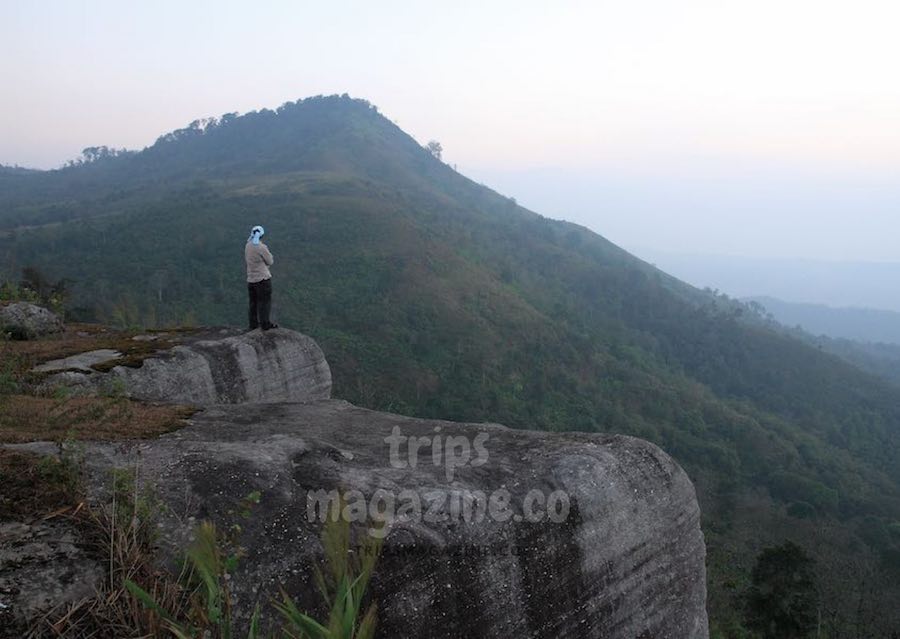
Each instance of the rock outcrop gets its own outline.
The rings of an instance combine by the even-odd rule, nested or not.
[[[3,332],[12,333],[16,339],[32,339],[45,335],[62,332],[64,328],[63,322],[58,315],[43,307],[27,302],[19,302],[0,307],[0,328]]]
[[[262,497],[248,520],[242,520],[239,542],[247,551],[232,581],[238,614],[246,621],[257,602],[265,608],[282,587],[305,609],[324,612],[312,576],[322,556],[320,536],[329,499],[342,495],[358,536],[384,535],[384,546],[369,593],[378,601],[378,636],[396,638],[518,637],[641,638],[707,638],[705,551],[695,490],[683,470],[655,445],[628,436],[520,431],[496,425],[417,419],[363,409],[327,396],[331,379],[319,349],[309,338],[284,330],[195,341],[144,361],[142,368],[115,367],[108,373],[124,379],[130,394],[162,400],[208,404],[182,430],[131,445],[92,443],[85,446],[92,494],[101,495],[112,467],[136,467],[166,506],[161,526],[163,556],[172,560],[186,544],[197,521],[208,518],[225,528],[234,523],[240,498],[257,490]],[[50,447],[30,443],[21,447],[48,452]],[[372,519],[387,521],[385,528],[372,527]]]
[[[331,372],[323,353],[314,340],[300,333],[286,329],[276,329],[265,332],[258,330],[243,333],[230,329],[178,337],[181,343],[133,361],[113,366],[106,372],[94,369],[106,361],[116,364],[118,353],[111,351],[95,351],[43,364],[35,368],[36,372],[49,373],[61,371],[45,380],[44,386],[64,385],[83,391],[106,391],[118,385],[127,396],[137,399],[204,406],[219,403],[295,401],[300,402],[329,398],[331,391]]]
[[[225,525],[241,496],[260,490],[262,499],[239,540],[248,552],[236,579],[238,606],[247,616],[257,601],[264,605],[282,586],[308,608],[320,606],[312,574],[321,552],[319,517],[310,518],[308,507],[332,490],[362,495],[370,514],[411,500],[411,490],[421,503],[421,511],[389,525],[372,592],[379,603],[379,637],[622,637],[706,637],[704,545],[693,486],[683,471],[658,447],[624,436],[543,433],[511,430],[501,426],[414,419],[362,409],[338,400],[310,402],[207,407],[187,428],[136,447],[130,458],[117,446],[92,446],[88,456],[99,478],[104,468],[128,465],[139,457],[142,476],[152,482],[174,516],[166,522],[166,538],[177,548],[190,534],[190,522],[206,517]],[[509,520],[486,513],[480,522],[453,511],[453,496],[497,495],[500,490],[509,494]],[[389,442],[398,427],[400,437],[424,438],[414,469],[405,443],[392,456]],[[556,495],[555,513],[567,499],[568,515],[560,522],[549,521],[551,495]],[[536,495],[540,522],[525,521],[527,495]],[[442,440],[438,465],[432,464],[434,437]],[[465,442],[469,442],[470,456],[464,466],[452,463],[464,458]]]
[[[28,637],[27,624],[53,608],[72,603],[91,596],[102,578],[102,566],[87,555],[80,542],[78,529],[63,520],[49,521],[0,523],[0,637]]]

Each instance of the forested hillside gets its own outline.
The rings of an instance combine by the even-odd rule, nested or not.
[[[834,637],[862,620],[883,637],[894,620],[885,604],[900,593],[900,391],[832,355],[744,317],[741,305],[698,291],[640,261],[583,227],[542,217],[451,170],[364,101],[343,97],[313,98],[242,116],[230,114],[168,134],[140,153],[93,149],[81,163],[51,172],[0,171],[0,267],[4,278],[15,281],[23,267],[34,266],[51,278],[71,279],[69,310],[75,317],[128,325],[245,324],[242,247],[251,225],[262,224],[276,261],[273,270],[275,320],[311,335],[321,344],[333,368],[336,395],[366,406],[418,416],[492,421],[522,428],[621,432],[659,443],[687,469],[699,491],[709,552],[712,625],[727,636],[739,636],[745,590],[755,558],[763,547],[793,539],[815,557],[822,609]]]
[[[803,341],[817,349],[834,355],[862,370],[874,375],[900,388],[900,344],[869,339],[850,339],[819,334],[798,324],[789,322],[787,318],[773,314],[768,307],[762,304],[762,298],[745,300],[742,311],[755,322],[794,338]],[[894,315],[891,311],[870,311],[880,316]],[[808,305],[813,308],[827,308],[812,305]],[[842,309],[829,309],[840,313]]]

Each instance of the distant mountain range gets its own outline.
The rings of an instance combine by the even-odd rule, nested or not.
[[[885,343],[900,344],[900,312],[861,308],[836,308],[825,305],[790,302],[766,296],[759,296],[746,299],[762,304],[779,322],[788,326],[798,326],[815,335],[823,335],[834,338],[840,338],[872,343]]]
[[[810,344],[819,349],[837,356],[865,371],[873,374],[900,387],[900,341],[895,341],[900,335],[898,328],[900,315],[891,311],[847,308],[837,309],[822,305],[792,303],[765,297],[744,299],[762,323]]]
[[[900,536],[892,532],[900,514],[900,389],[805,341],[751,319],[746,305],[693,287],[644,262],[583,227],[542,217],[460,174],[437,159],[365,101],[335,96],[305,99],[268,110],[196,122],[135,153],[90,152],[82,164],[50,172],[0,172],[0,277],[16,279],[23,266],[35,266],[52,278],[71,278],[73,316],[127,325],[244,324],[246,303],[242,256],[249,227],[262,223],[274,256],[274,313],[280,324],[310,333],[322,346],[333,368],[336,395],[369,407],[426,417],[495,421],[522,428],[618,432],[643,437],[661,445],[687,469],[699,491],[709,552],[710,608],[714,628],[739,627],[744,586],[759,548],[789,538],[804,544],[819,559],[821,591],[841,594],[863,581],[869,597],[894,601],[900,592]],[[835,596],[840,618],[851,619],[858,607],[855,598]]]
[[[883,309],[900,313],[900,262],[831,261],[802,259],[789,259],[677,253],[641,249],[638,253],[641,257],[673,275],[700,288],[708,287],[722,291],[733,297],[743,298],[764,296],[776,299],[835,307]]]

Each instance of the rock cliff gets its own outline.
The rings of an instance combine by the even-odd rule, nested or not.
[[[351,505],[363,508],[357,534],[385,534],[384,547],[370,591],[379,604],[379,637],[488,637],[707,638],[705,552],[695,491],[684,471],[656,446],[638,439],[612,435],[519,431],[500,426],[417,419],[372,411],[327,398],[330,379],[320,351],[310,339],[288,330],[196,341],[145,361],[142,368],[113,370],[136,396],[208,404],[179,431],[131,445],[96,443],[86,445],[93,494],[100,494],[112,467],[136,466],[167,506],[162,529],[163,555],[171,558],[188,538],[195,522],[207,518],[227,527],[240,497],[257,490],[262,496],[250,519],[242,522],[241,545],[248,551],[234,579],[237,608],[245,619],[258,601],[264,606],[283,587],[305,608],[322,611],[312,574],[323,552],[319,538],[326,501],[339,491]],[[385,529],[368,528],[372,518],[387,520]],[[48,450],[38,443],[25,448]]]
[[[112,350],[93,351],[36,366],[36,372],[53,373],[44,383],[49,386],[63,385],[82,390],[106,390],[118,384],[129,397],[144,400],[198,405],[202,406],[219,403],[287,401],[309,401],[331,397],[331,372],[323,353],[313,339],[285,328],[264,332],[257,330],[243,333],[228,329],[183,335],[174,335],[177,344],[131,361]],[[136,337],[131,339],[160,340],[173,337],[164,333]]]

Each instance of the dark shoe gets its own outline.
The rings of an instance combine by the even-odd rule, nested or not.
[[[278,328],[278,324],[272,323],[262,327],[262,330],[266,331],[271,329]]]

